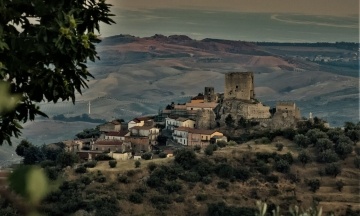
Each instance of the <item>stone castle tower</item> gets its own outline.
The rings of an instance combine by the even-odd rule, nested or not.
[[[216,100],[216,96],[214,91],[214,87],[205,87],[204,94],[204,102],[215,102]]]
[[[224,99],[227,100],[232,100],[234,99],[246,101],[251,101],[255,99],[254,86],[254,79],[253,72],[233,72],[225,74],[225,86]]]

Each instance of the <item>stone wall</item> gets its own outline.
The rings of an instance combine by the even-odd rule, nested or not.
[[[198,110],[196,117],[196,128],[199,129],[212,129],[217,127],[216,118],[216,114],[211,110]]]
[[[204,92],[204,102],[216,102],[216,96],[215,94],[214,87],[205,87]]]
[[[234,99],[250,101],[254,99],[255,99],[254,86],[254,82],[253,73],[251,72],[231,72],[233,73],[229,73],[225,74],[225,87],[224,98],[225,100]]]

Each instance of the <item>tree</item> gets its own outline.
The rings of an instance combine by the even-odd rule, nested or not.
[[[307,184],[310,188],[311,191],[315,193],[320,187],[320,180],[318,179],[312,179],[308,181]]]
[[[15,149],[17,155],[23,157],[26,150],[28,148],[33,145],[31,144],[33,143],[31,143],[27,140],[22,140],[18,146],[16,147],[16,151]]]
[[[234,125],[235,120],[233,118],[230,113],[225,119],[225,122],[226,126],[231,127],[235,126]]]
[[[343,181],[342,180],[338,180],[336,183],[336,188],[337,188],[339,192],[341,192],[344,185]]]
[[[59,166],[63,168],[70,166],[70,167],[74,165],[79,160],[78,156],[72,153],[68,152],[61,152],[57,157],[56,161]]]
[[[209,156],[213,155],[213,151],[214,151],[213,145],[209,144],[211,145],[209,145],[205,148],[204,153]]]
[[[87,87],[86,81],[93,76],[89,72],[86,65],[88,60],[93,61],[98,58],[96,50],[95,43],[100,42],[99,38],[93,33],[100,32],[99,24],[103,22],[109,24],[114,23],[110,16],[110,5],[103,0],[84,0],[32,1],[14,0],[12,1],[0,1],[0,79],[9,89],[8,95],[17,95],[17,102],[15,107],[0,111],[0,144],[6,141],[11,145],[11,136],[18,137],[21,133],[21,127],[20,123],[29,120],[34,120],[36,115],[46,116],[46,114],[40,111],[36,103],[44,101],[56,103],[60,100],[71,100],[74,104],[76,92],[82,93],[82,88]]]
[[[315,146],[317,151],[320,152],[322,152],[326,150],[332,149],[334,145],[334,143],[330,140],[326,138],[322,138],[318,139]]]
[[[175,162],[179,164],[185,169],[189,169],[191,168],[198,163],[195,152],[191,150],[187,149],[182,149],[175,152]]]
[[[117,161],[115,160],[111,160],[107,163],[109,163],[110,168],[115,168],[117,164]]]
[[[298,156],[298,160],[303,164],[304,167],[305,165],[306,164],[311,161],[311,157],[310,157],[309,153],[308,153],[305,151],[301,151]]]
[[[344,142],[339,142],[341,143],[336,144],[334,149],[335,151],[341,159],[345,159],[353,150],[352,144]]]
[[[327,165],[326,164],[325,170],[325,174],[328,175],[335,177],[339,174],[341,173],[341,168],[340,164],[332,163]]]
[[[45,156],[39,147],[31,145],[31,146],[25,149],[24,154],[24,164],[29,165],[31,165],[42,162],[44,159],[45,161]]]
[[[294,141],[298,146],[305,148],[307,148],[310,143],[311,143],[310,139],[306,136],[302,134],[297,134],[296,136],[295,134]]]

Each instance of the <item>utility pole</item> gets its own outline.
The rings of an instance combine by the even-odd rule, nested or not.
[[[89,106],[88,109],[88,113],[90,116],[91,112],[91,101],[89,101],[88,106]]]

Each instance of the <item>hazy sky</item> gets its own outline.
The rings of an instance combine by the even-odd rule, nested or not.
[[[209,10],[224,10],[244,12],[261,12],[294,13],[329,15],[340,15],[359,14],[359,0],[106,0],[116,7],[127,9],[140,9],[163,8],[189,8]]]

